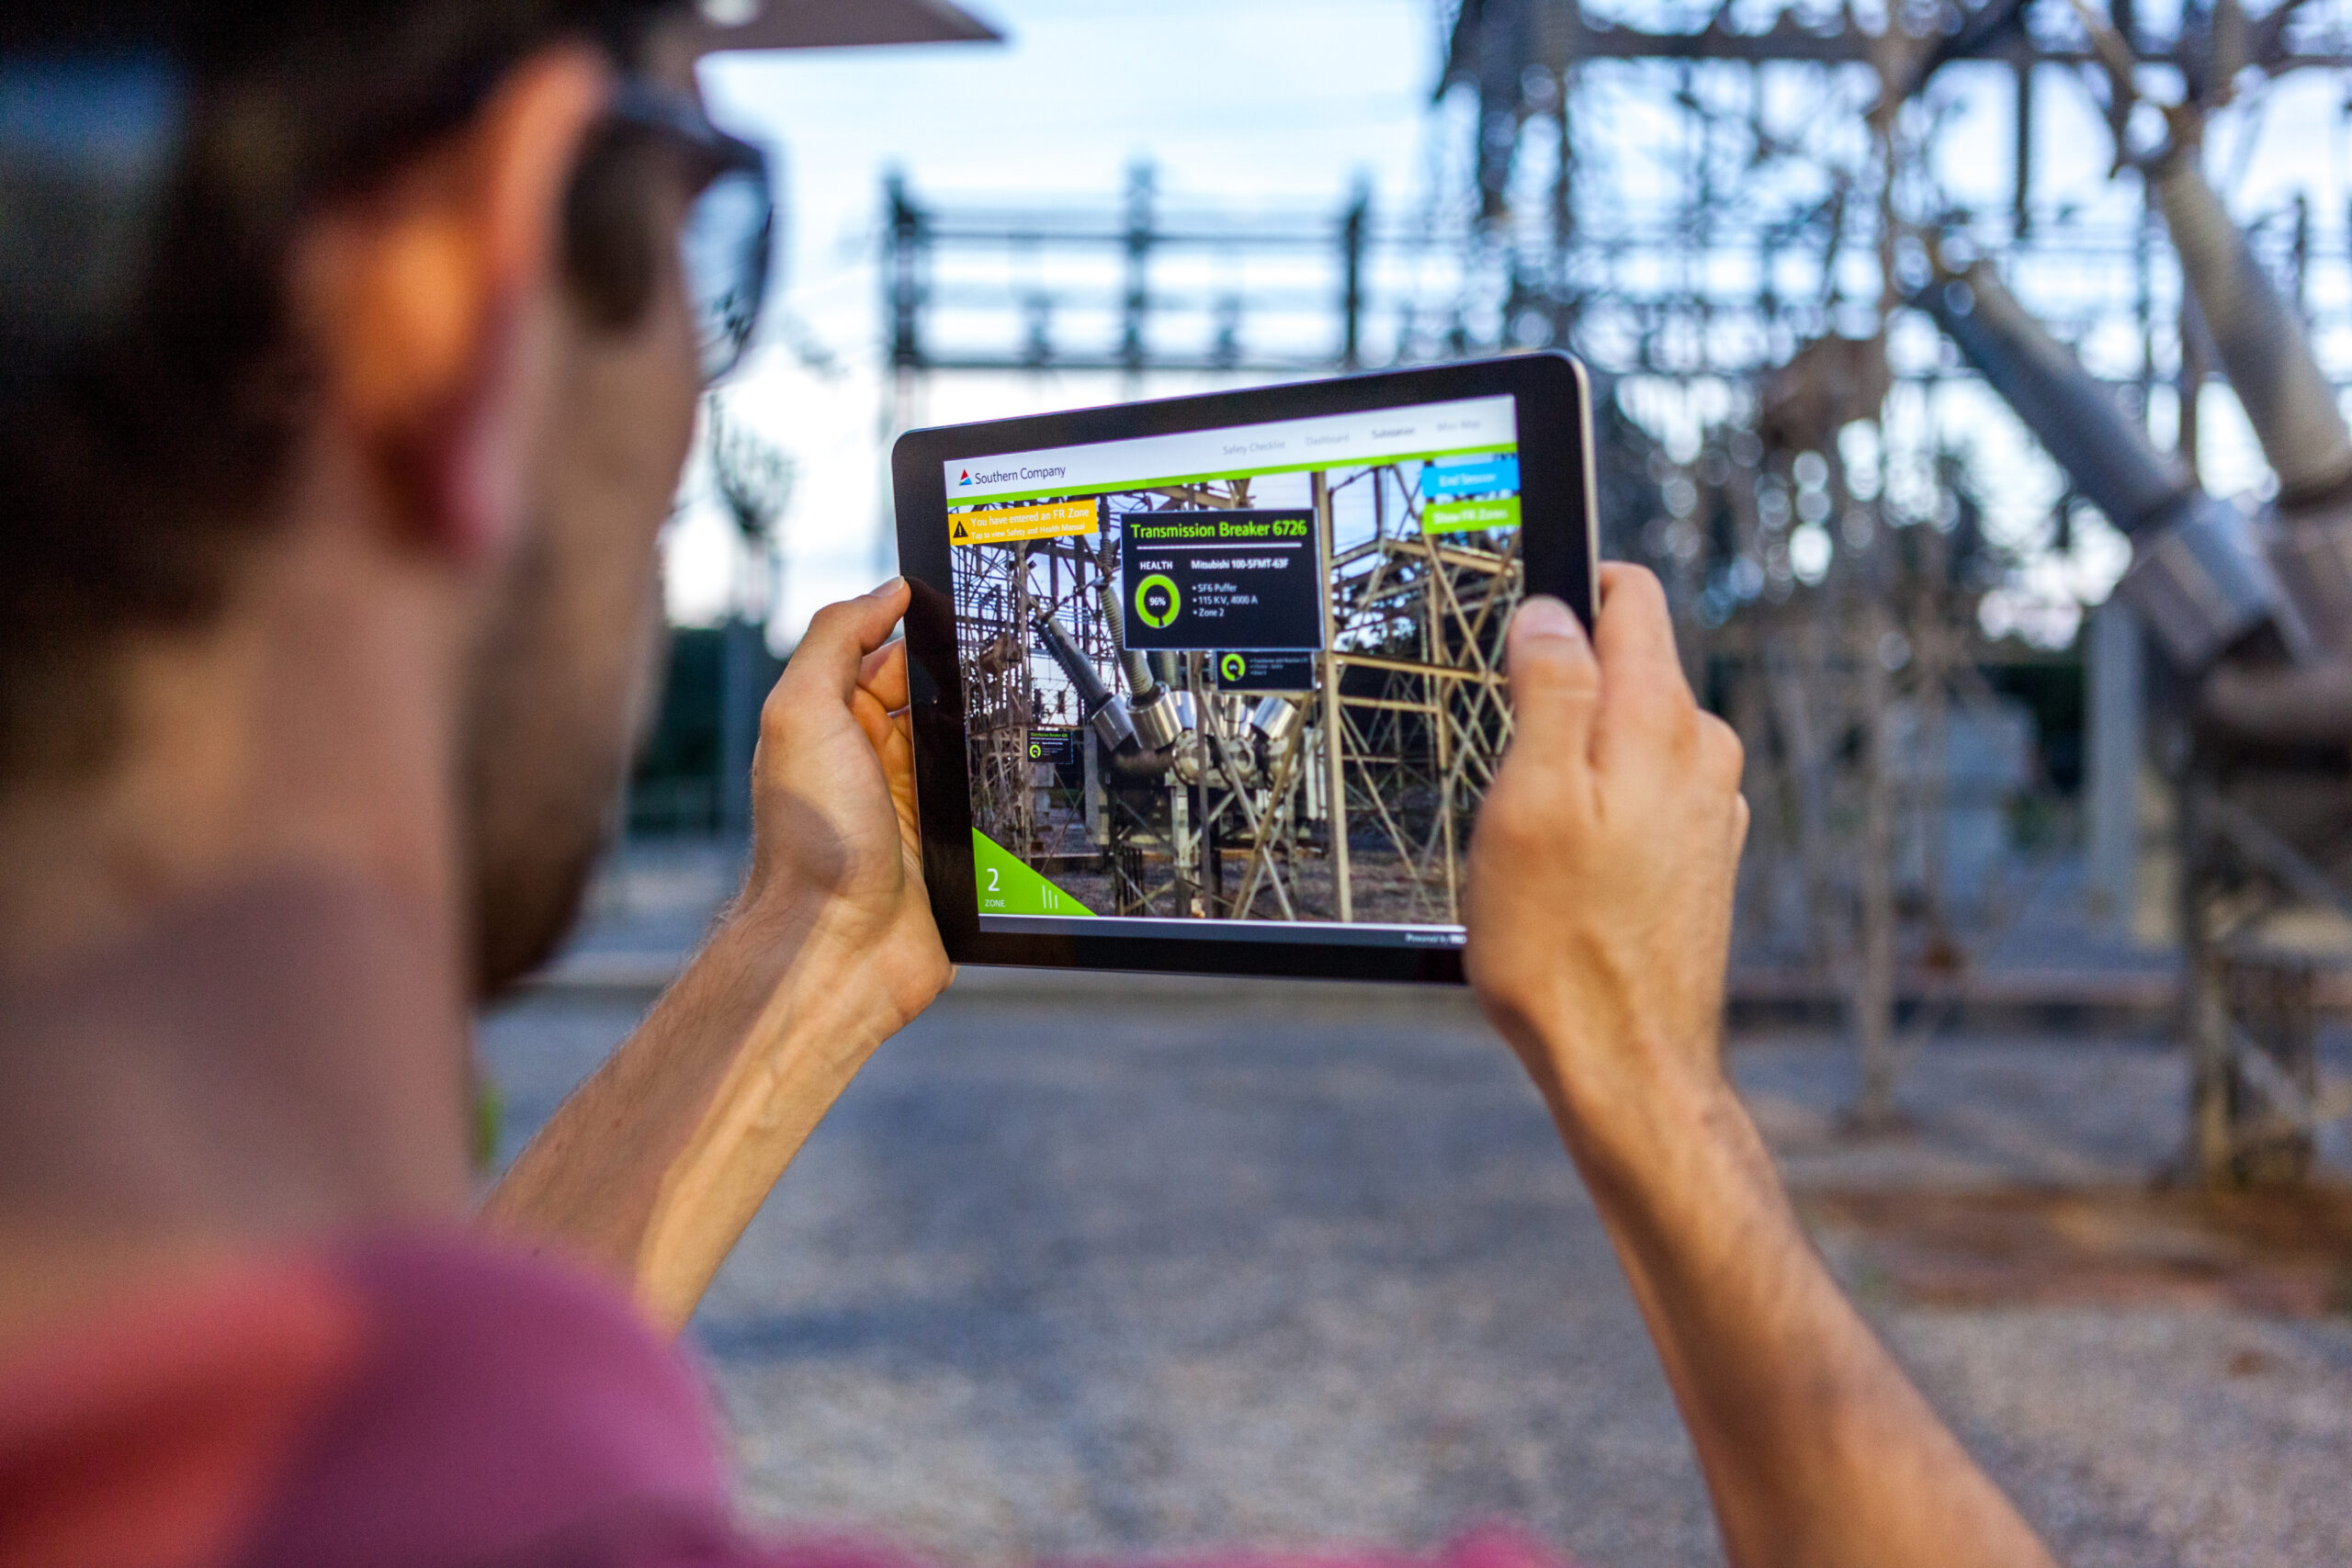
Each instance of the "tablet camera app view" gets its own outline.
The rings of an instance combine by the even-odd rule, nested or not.
[[[1522,584],[1515,400],[1501,395],[950,462],[944,473],[956,640],[963,683],[978,910],[982,930],[1055,932],[1114,920],[1128,933],[1456,947],[1469,821],[1508,737],[1499,640]]]

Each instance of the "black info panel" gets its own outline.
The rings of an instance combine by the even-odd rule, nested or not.
[[[1119,516],[1121,588],[1128,647],[1148,651],[1249,650],[1313,651],[1322,646],[1321,576],[1312,512],[1302,510],[1134,512]]]

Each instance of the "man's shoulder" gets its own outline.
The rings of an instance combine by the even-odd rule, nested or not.
[[[297,1256],[245,1260],[162,1281],[0,1365],[0,1565],[99,1561],[163,1565],[391,1564],[722,1562],[736,1551],[725,1472],[699,1380],[607,1281],[464,1234],[374,1237]]]

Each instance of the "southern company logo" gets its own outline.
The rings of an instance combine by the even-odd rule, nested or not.
[[[968,469],[963,470],[959,481],[960,486],[968,487],[972,482]]]

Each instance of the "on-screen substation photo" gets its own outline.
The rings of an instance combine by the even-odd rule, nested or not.
[[[1072,920],[1244,921],[1265,928],[1351,926],[1351,939],[1458,945],[1463,860],[1472,818],[1510,733],[1500,663],[1501,636],[1522,589],[1514,400],[1498,396],[976,459],[948,464],[949,532],[973,818],[976,883],[984,928],[1052,931]]]

